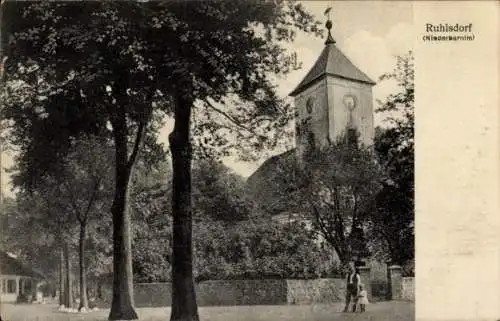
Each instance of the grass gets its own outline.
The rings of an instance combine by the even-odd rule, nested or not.
[[[230,320],[235,321],[267,321],[282,320],[297,321],[301,320],[322,321],[347,321],[352,320],[389,321],[415,321],[414,304],[407,302],[380,302],[369,305],[365,313],[341,313],[343,304],[323,305],[279,306],[240,306],[218,307],[199,307],[200,321]],[[24,305],[2,304],[1,316],[3,321],[106,321],[110,310],[101,310],[84,314],[59,312],[56,305]],[[137,308],[137,312],[141,321],[168,321],[170,317],[170,308]]]

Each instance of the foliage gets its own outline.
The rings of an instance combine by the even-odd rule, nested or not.
[[[389,126],[396,128],[399,135],[400,148],[404,147],[408,148],[412,147],[414,142],[414,85],[414,56],[412,50],[406,54],[401,56],[397,56],[397,61],[396,66],[393,71],[385,74],[380,77],[380,81],[395,81],[399,92],[391,94],[383,100],[378,100],[379,107],[376,111],[380,113],[387,113],[385,119]]]
[[[85,253],[86,259],[85,263],[87,275],[90,280],[95,280],[104,275],[106,275],[112,272],[111,268],[112,260],[112,241],[110,237],[112,230],[112,226],[111,217],[108,215],[102,215],[98,220],[90,221],[88,228],[88,235],[85,246]]]
[[[402,266],[402,276],[405,277],[415,277],[415,262],[414,258],[411,260],[409,260],[405,262]]]
[[[407,55],[398,58],[397,64],[393,72],[382,76],[382,80],[396,80],[399,89],[397,93],[389,95],[386,100],[380,102],[379,112],[390,112],[391,116],[387,117],[388,127],[383,129],[378,129],[376,133],[375,149],[381,162],[386,169],[390,179],[390,183],[386,183],[377,197],[377,210],[373,212],[371,231],[373,247],[379,249],[378,255],[397,264],[403,265],[414,258],[414,74],[413,55],[410,51]]]
[[[61,245],[60,234],[65,235],[64,240],[69,243],[71,251],[71,264],[74,268],[73,274],[78,274],[78,264],[77,247],[78,241],[77,224],[74,214],[68,211],[69,205],[62,207],[64,203],[58,198],[61,194],[49,194],[48,183],[45,190],[39,190],[33,193],[18,193],[16,199],[10,202],[8,208],[2,212],[2,223],[0,224],[2,237],[2,249],[15,254],[42,272],[53,285],[58,283]],[[109,215],[104,215],[98,220],[90,220],[88,226],[89,232],[85,247],[87,274],[91,279],[109,272],[109,263],[111,255],[109,233],[111,224]]]
[[[171,180],[170,165],[165,162],[159,165],[155,170],[151,171],[139,161],[132,181],[130,211],[131,209],[132,229],[132,242],[134,282],[162,282],[170,279],[171,241],[172,232],[171,219],[170,193],[166,192],[162,185]]]
[[[197,233],[195,237],[195,274],[198,280],[213,279],[237,279],[284,278],[296,278],[301,279],[322,277],[335,271],[329,251],[321,247],[313,241],[313,233],[307,230],[303,224],[297,222],[287,224],[266,220],[260,221],[244,221],[232,226],[224,226],[216,222],[206,223],[198,227],[201,233]]]
[[[193,200],[193,210],[195,219],[200,220],[206,219],[223,221],[229,224],[249,218],[251,206],[251,202],[246,196],[244,189],[244,178],[234,173],[222,163],[212,160],[206,159],[195,162],[193,170],[193,177],[194,181],[192,194]]]
[[[60,212],[61,208],[55,195],[49,193],[55,191],[47,185],[45,190],[41,192],[30,194],[22,194],[12,201],[2,214],[2,249],[10,252],[25,260],[38,269],[49,279],[57,280],[57,273],[59,264],[60,242],[59,237],[63,234],[69,235],[74,226],[69,218],[64,212]],[[52,197],[50,203],[46,197],[50,195]],[[76,239],[67,239],[70,242]]]
[[[72,260],[80,258],[70,265],[78,268],[81,278],[86,279],[89,271],[91,277],[101,274],[105,268],[106,253],[109,243],[107,231],[102,230],[110,222],[108,214],[112,187],[110,152],[110,146],[95,137],[82,137],[79,141],[73,141],[68,154],[61,162],[62,166],[57,173],[48,172],[37,182],[31,184],[30,190],[22,190],[17,195],[17,203],[9,214],[16,219],[9,222],[9,229],[16,233],[9,238],[9,245],[21,252],[23,257],[41,268],[52,280],[53,284],[57,283],[59,270],[60,252],[66,242],[71,249]],[[86,281],[80,282],[81,293],[86,293]],[[81,299],[81,306],[85,306],[86,299]],[[18,183],[22,176],[18,176]],[[78,252],[78,256],[72,254]]]
[[[314,230],[326,240],[335,250],[342,262],[346,263],[351,260],[364,258],[369,255],[366,237],[367,218],[374,207],[375,200],[385,176],[383,169],[376,161],[372,152],[367,148],[347,143],[341,136],[336,142],[322,149],[310,149],[303,160],[290,160],[282,165],[279,170],[283,173],[280,176],[288,180],[281,185],[290,193],[290,208],[299,213],[303,213],[303,219],[312,221]]]
[[[328,262],[332,261],[329,248],[323,248],[313,242],[314,236],[312,232],[306,230],[302,224],[296,223],[285,225],[250,214],[250,204],[241,202],[241,194],[233,187],[242,185],[241,178],[233,174],[223,165],[214,161],[200,160],[194,164],[194,174],[195,180],[193,195],[199,200],[194,202],[193,210],[195,214],[195,275],[198,280],[209,279],[286,277],[291,278],[311,278],[335,272],[337,268]],[[134,185],[131,204],[133,227],[134,278],[135,282],[158,282],[170,280],[172,228],[171,222],[170,194],[158,182],[171,180],[170,175],[164,170],[165,176],[149,179],[149,172],[142,172],[138,170],[136,175],[142,177],[141,182],[149,182],[141,187]]]
[[[78,140],[73,140],[68,155],[63,159],[62,166],[57,173],[52,173],[52,177],[61,187],[61,197],[64,197],[67,204],[74,215],[76,220],[82,225],[86,224],[90,221],[106,215],[111,204],[113,175],[112,176],[113,160],[112,146],[109,145],[108,141],[94,136],[83,136]],[[39,186],[35,184],[35,189]]]
[[[291,107],[283,105],[274,92],[274,86],[267,77],[271,73],[285,73],[299,67],[294,54],[286,51],[281,44],[293,40],[298,29],[321,34],[317,24],[301,5],[286,1],[266,2],[258,5],[252,1],[213,1],[192,3],[168,2],[45,3],[5,4],[5,12],[24,17],[4,24],[4,46],[7,57],[5,68],[10,100],[6,105],[21,108],[21,115],[8,108],[10,118],[18,123],[35,121],[41,117],[56,126],[45,126],[38,128],[40,148],[49,146],[53,152],[63,152],[67,137],[77,136],[81,132],[108,132],[107,121],[113,122],[114,106],[123,107],[132,124],[146,117],[152,117],[151,106],[156,111],[173,112],[171,98],[177,84],[187,81],[200,109],[196,116],[195,142],[201,155],[226,155],[237,150],[242,157],[249,157],[264,144],[271,148],[279,142],[280,128],[292,120]],[[34,134],[15,127],[15,137],[29,137]],[[14,143],[20,147],[28,142],[14,138]],[[43,167],[49,167],[51,162],[48,158]],[[165,50],[165,43],[169,44],[170,50]]]
[[[12,233],[13,230],[9,229],[9,226],[13,225],[13,221],[17,219],[15,210],[16,208],[16,201],[14,198],[6,197],[0,205],[0,233],[2,236],[0,239],[0,250],[6,251],[8,250],[13,251],[9,248],[9,244],[15,242],[16,233]]]
[[[150,171],[139,162],[132,185],[131,204],[133,239],[133,251],[134,279],[138,282],[157,282],[170,280],[170,276],[172,249],[172,225],[171,196],[169,185],[164,186],[164,182],[171,182],[172,176],[168,163],[164,163],[155,171]],[[193,196],[194,200],[193,209],[197,229],[202,237],[212,238],[217,236],[207,233],[216,226],[224,230],[226,225],[231,225],[248,218],[251,206],[245,199],[242,189],[243,183],[241,177],[233,173],[225,166],[219,162],[206,159],[200,159],[194,164],[193,174],[195,181],[193,188]]]

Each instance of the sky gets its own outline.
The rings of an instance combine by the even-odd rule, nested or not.
[[[403,54],[413,49],[414,38],[413,31],[413,14],[412,1],[300,1],[309,12],[315,15],[318,20],[327,22],[324,13],[327,7],[332,7],[330,18],[333,23],[332,34],[338,47],[352,62],[372,79],[376,81],[381,74],[391,71],[395,65],[395,55]],[[278,92],[282,97],[286,97],[302,79],[313,65],[324,47],[324,40],[314,36],[299,33],[295,41],[292,45],[292,49],[296,51],[303,68],[288,75],[283,79],[277,79]],[[235,157],[224,158],[224,163],[242,176],[247,177],[252,174],[265,159],[250,163],[238,161]],[[395,90],[394,85],[390,83],[379,83],[373,89],[374,100],[383,98]],[[158,138],[163,143],[168,147],[168,134],[172,131],[173,121],[167,121]],[[7,168],[13,165],[11,153],[3,152],[3,167]],[[2,185],[4,195],[11,195],[9,178],[5,174]],[[381,116],[375,115],[376,126],[382,124]],[[378,106],[374,101],[374,107]]]

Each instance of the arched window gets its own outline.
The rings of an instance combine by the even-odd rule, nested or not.
[[[348,128],[347,131],[346,135],[347,137],[347,143],[348,145],[357,146],[358,144],[358,131],[354,128]]]

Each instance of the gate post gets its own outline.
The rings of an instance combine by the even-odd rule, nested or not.
[[[402,298],[402,270],[401,266],[395,265],[388,267],[388,278],[390,295],[389,299],[392,300],[401,300]]]

